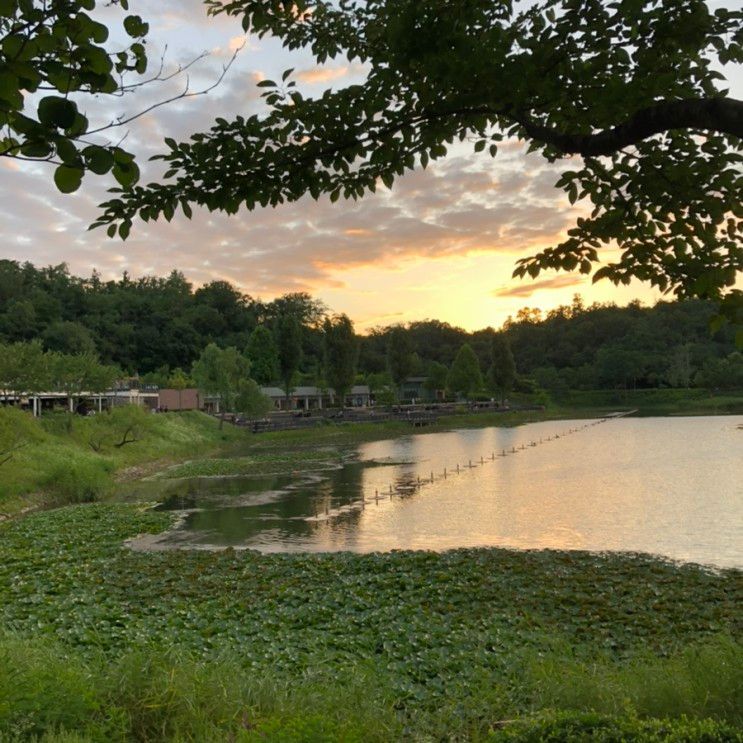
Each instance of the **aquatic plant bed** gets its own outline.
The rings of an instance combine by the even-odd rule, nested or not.
[[[499,729],[495,722],[552,707],[660,716],[686,714],[740,724],[742,574],[736,570],[714,571],[691,565],[675,565],[646,556],[464,548],[443,553],[395,552],[386,554],[270,555],[236,551],[139,553],[123,548],[122,541],[139,533],[157,533],[168,527],[172,516],[133,505],[92,504],[69,507],[0,524],[0,627],[17,638],[49,639],[82,663],[102,668],[138,651],[148,656],[174,649],[191,664],[229,662],[253,683],[292,684],[298,689],[320,677],[327,696],[363,678],[366,704],[375,705],[381,732],[431,733],[438,725],[471,738]],[[237,712],[218,729],[241,728],[246,741],[254,734]],[[275,737],[279,740],[356,740],[348,731],[323,737]],[[565,701],[565,676],[573,673],[571,688],[583,689],[583,697]],[[632,669],[645,669],[646,685],[631,692]],[[676,688],[676,707],[658,692],[658,683]],[[679,680],[687,671],[698,679],[695,690]],[[5,711],[0,698],[0,739]]]
[[[305,449],[288,452],[255,453],[248,456],[217,458],[204,458],[186,462],[163,471],[156,477],[166,479],[192,477],[276,474],[288,474],[299,469],[303,472],[325,469],[338,465],[341,459],[336,450],[320,449]]]

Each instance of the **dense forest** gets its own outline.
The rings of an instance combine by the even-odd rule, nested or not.
[[[112,364],[129,373],[163,385],[177,368],[188,372],[208,344],[235,348],[251,357],[250,346],[281,335],[289,317],[298,325],[302,350],[297,381],[314,383],[323,377],[327,328],[322,323],[333,313],[319,301],[304,293],[287,294],[268,303],[244,294],[226,281],[215,281],[195,289],[177,270],[165,278],[149,277],[133,279],[126,273],[117,281],[104,281],[95,272],[89,279],[72,276],[64,264],[42,268],[0,259],[0,343],[40,340],[46,349],[68,354],[96,353],[105,364]],[[723,328],[712,335],[709,324],[715,307],[702,301],[662,302],[647,308],[637,302],[621,308],[609,303],[585,306],[577,295],[572,304],[545,313],[526,307],[500,328],[514,354],[519,385],[526,389],[540,387],[558,394],[561,390],[668,386],[743,387],[743,357],[736,351],[732,329]],[[474,351],[486,381],[497,330],[489,327],[471,333],[437,320],[423,320],[403,326],[378,327],[358,339],[358,377],[377,384],[395,367],[405,375],[445,377],[465,344]],[[280,375],[278,368],[252,376],[274,377],[277,382]]]

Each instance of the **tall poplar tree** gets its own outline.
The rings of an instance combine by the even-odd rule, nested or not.
[[[279,316],[276,326],[276,342],[278,353],[278,359],[279,373],[288,406],[289,397],[293,386],[293,382],[301,361],[302,353],[302,329],[299,321],[294,314],[287,313]]]
[[[352,321],[344,314],[326,319],[323,324],[324,338],[324,350],[325,376],[327,383],[334,389],[338,405],[343,407],[346,394],[351,388],[355,379],[359,348],[358,341],[355,335]]]
[[[392,327],[389,332],[387,344],[387,367],[396,389],[396,394],[399,396],[401,386],[405,380],[411,373],[413,366],[412,346],[408,333],[404,327],[398,325]]]
[[[479,362],[477,356],[469,344],[463,344],[456,356],[447,377],[447,387],[455,393],[468,397],[474,392],[482,388],[483,382]]]
[[[499,391],[501,404],[505,403],[506,396],[513,388],[516,377],[516,369],[514,357],[507,336],[502,332],[493,336],[491,340],[491,364],[487,375],[489,386],[494,390]]]

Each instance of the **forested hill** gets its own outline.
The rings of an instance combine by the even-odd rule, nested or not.
[[[196,289],[176,270],[166,278],[132,278],[126,274],[118,281],[103,281],[95,274],[89,278],[72,277],[64,265],[44,268],[0,259],[0,343],[40,339],[46,348],[69,353],[94,350],[105,361],[130,372],[164,379],[175,367],[187,370],[209,342],[246,350],[252,331],[260,324],[273,331],[280,317],[290,313],[298,318],[303,328],[302,381],[311,382],[323,372],[322,319],[330,310],[307,294],[289,294],[267,303],[244,294],[227,282],[215,281]],[[715,311],[712,305],[699,301],[660,303],[651,309],[636,303],[623,308],[608,304],[584,307],[577,297],[571,306],[562,306],[542,317],[538,310],[524,309],[504,325],[521,377],[534,379],[543,387],[555,390],[565,387],[584,389],[626,386],[687,386],[695,382],[707,386],[743,386],[743,359],[736,353],[731,329],[724,329],[711,336],[708,321]],[[450,366],[461,345],[469,343],[478,355],[483,372],[490,366],[491,338],[495,331],[490,327],[471,333],[436,320],[425,320],[402,327],[402,349],[411,355],[410,374],[425,375]],[[386,372],[392,328],[378,328],[360,338],[359,374],[366,375]]]

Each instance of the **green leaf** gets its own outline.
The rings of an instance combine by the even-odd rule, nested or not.
[[[137,38],[145,36],[149,29],[149,25],[143,22],[141,17],[137,15],[130,15],[125,18],[123,24],[125,30],[130,37]]]
[[[0,71],[0,101],[6,102],[11,109],[21,109],[23,106],[23,96],[19,89],[19,80],[17,76],[11,73],[4,71]]]
[[[125,188],[134,185],[139,179],[140,173],[139,169],[135,162],[116,162],[113,167],[113,174],[118,183]]]
[[[77,137],[85,133],[88,127],[88,119],[83,114],[77,113],[74,120],[73,124],[65,130],[65,134],[69,137]]]
[[[131,225],[131,221],[127,220],[123,221],[119,227],[119,234],[122,240],[126,240],[130,233]]]
[[[26,157],[35,158],[46,158],[51,154],[52,148],[48,141],[38,141],[36,142],[27,142],[22,145],[21,150],[21,154]]]
[[[66,129],[73,126],[78,113],[76,104],[72,101],[58,96],[47,96],[40,101],[38,107],[38,117],[40,122],[46,126]]]
[[[92,145],[85,148],[82,152],[85,159],[86,165],[92,172],[98,175],[102,175],[108,172],[114,166],[114,160],[113,156],[109,150],[100,146]]]
[[[70,140],[63,137],[58,137],[55,142],[57,156],[67,165],[75,167],[80,167],[82,164],[80,159],[80,155],[74,143]]]
[[[61,165],[55,170],[54,177],[55,184],[60,192],[65,193],[71,193],[75,191],[80,187],[84,172],[81,168],[72,167],[65,165]]]

